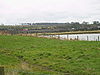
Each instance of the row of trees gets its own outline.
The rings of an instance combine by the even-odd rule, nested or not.
[[[93,24],[89,24],[89,22],[85,22],[84,20],[84,22],[80,24],[79,22],[64,23],[35,23],[33,24],[32,22],[32,25],[26,25],[28,24],[24,25],[16,25],[14,26],[8,25],[9,26],[3,25],[0,26],[0,31],[5,31],[13,34],[24,33],[37,33],[52,32],[59,32],[74,31],[80,31],[95,30],[100,30],[100,22],[98,21],[93,21]]]
[[[95,25],[93,24],[98,25],[100,25],[100,22],[98,21],[94,21],[91,23],[84,21],[82,23],[78,22],[68,22],[64,24],[74,24],[77,25],[75,24],[80,25],[78,24],[86,25],[90,25],[88,24],[92,25],[90,24]],[[51,25],[54,24],[52,25],[57,24],[62,24],[64,23],[22,23],[19,25],[42,25],[40,24],[45,25]],[[3,22],[1,25],[4,26]]]
[[[97,25],[100,24],[100,22],[98,21],[93,21],[93,23],[89,23],[89,22],[84,21],[81,23],[77,22],[73,22],[69,23],[69,22],[66,24],[78,24],[87,25],[92,24],[95,25],[93,24]]]
[[[64,24],[76,24],[74,25],[79,24],[86,25],[93,24],[97,25],[100,24],[100,22],[98,21],[94,21],[91,23],[84,21],[82,23],[78,22],[68,22]],[[21,23],[21,25],[42,25],[40,24],[46,25],[59,24],[63,24],[61,23]]]

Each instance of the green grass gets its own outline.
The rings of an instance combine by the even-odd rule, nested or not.
[[[35,37],[16,36],[8,36],[0,35],[0,65],[15,65],[15,66],[20,64],[20,60],[21,61],[27,62],[31,67],[32,65],[31,71],[37,73],[41,73],[41,75],[47,74],[54,75],[100,75],[100,42],[94,41],[70,41],[54,39],[39,38]],[[25,75],[27,75],[28,74],[22,73],[20,74]],[[31,75],[30,73],[29,75]],[[38,75],[40,74],[36,74]],[[19,67],[20,69],[20,66]]]

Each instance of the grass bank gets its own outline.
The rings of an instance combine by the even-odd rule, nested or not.
[[[45,33],[45,35],[58,35],[71,34],[91,34],[96,33],[100,33],[100,30],[95,30],[93,31],[77,31],[67,32],[63,32],[51,33]],[[40,34],[41,34],[41,33],[40,32]]]
[[[33,75],[33,74],[27,73],[25,72],[33,72],[37,74],[34,74],[34,75],[45,75],[43,74],[52,75],[100,75],[100,42],[98,41],[70,41],[54,39],[50,39],[34,37],[16,36],[12,36],[0,35],[0,65],[5,65],[18,67],[16,68],[19,69],[19,70],[25,68],[23,69],[27,71],[19,73],[22,75]],[[23,64],[21,63],[24,62]],[[24,67],[23,65],[24,63]]]

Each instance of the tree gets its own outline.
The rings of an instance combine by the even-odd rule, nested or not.
[[[71,22],[72,25],[79,25],[81,23],[77,22]]]
[[[1,25],[2,26],[4,26],[3,22]]]
[[[97,25],[100,24],[99,21],[93,21],[93,24]]]
[[[83,21],[82,24],[84,25],[88,25],[90,23],[88,22]]]

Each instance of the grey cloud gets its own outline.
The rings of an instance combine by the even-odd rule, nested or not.
[[[80,21],[80,22],[85,20],[89,21],[96,20],[100,20],[100,0],[0,0],[0,23],[12,24],[24,22],[43,22],[41,21],[46,22],[59,22],[76,21]]]

